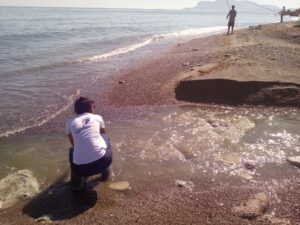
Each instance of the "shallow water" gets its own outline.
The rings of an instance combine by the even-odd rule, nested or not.
[[[284,167],[285,173],[296,174],[298,170],[286,162],[286,156],[300,155],[300,112],[296,109],[254,108],[209,107],[209,108],[197,105],[184,105],[182,106],[166,106],[150,109],[141,113],[136,119],[113,121],[107,121],[106,126],[112,142],[114,157],[112,168],[113,173],[112,180],[129,180],[132,186],[149,181],[158,182],[164,179],[172,180],[188,178],[215,177],[221,176],[230,177],[236,177],[242,180],[241,175],[246,175],[255,181],[261,177],[270,176],[276,177],[278,172]],[[12,140],[8,138],[0,140],[1,150],[0,155],[1,179],[15,171],[24,169],[31,170],[41,186],[45,187],[68,170],[67,154],[69,145],[65,136],[61,134],[52,136],[40,136],[22,137]],[[255,165],[255,170],[251,172],[244,168],[245,162]]]
[[[217,107],[205,110],[200,107],[194,106],[181,106],[179,107],[163,107],[161,112],[153,112],[139,120],[128,121],[112,126],[112,138],[114,141],[114,147],[124,161],[128,161],[130,159],[148,162],[159,162],[180,161],[192,166],[193,169],[200,170],[205,173],[224,173],[229,175],[238,173],[244,167],[243,162],[253,163],[258,168],[267,163],[285,163],[286,156],[297,154],[300,150],[300,131],[299,127],[300,117],[299,111],[295,110],[283,110],[261,109],[261,110],[242,108]],[[121,133],[116,131],[124,131]]]

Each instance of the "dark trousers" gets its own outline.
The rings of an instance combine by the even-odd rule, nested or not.
[[[69,159],[71,170],[71,183],[72,187],[76,187],[82,184],[82,177],[86,177],[91,176],[98,174],[102,174],[101,178],[102,177],[108,177],[109,173],[109,167],[112,162],[112,154],[110,141],[108,135],[104,134],[101,134],[107,145],[107,147],[105,155],[101,158],[100,159],[93,162],[87,164],[77,165],[73,163],[73,155],[74,149],[72,148],[70,149],[69,154]]]

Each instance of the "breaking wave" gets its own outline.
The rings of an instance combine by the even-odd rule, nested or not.
[[[54,113],[52,113],[45,117],[41,117],[36,119],[37,122],[36,122],[32,124],[31,123],[26,126],[19,127],[13,130],[9,130],[2,133],[0,133],[0,138],[4,137],[8,137],[10,135],[16,134],[24,131],[31,128],[41,126],[57,116],[68,109],[73,103],[75,98],[76,97],[80,95],[81,91],[82,90],[78,89],[75,94],[66,97],[67,103],[64,104],[64,106]]]
[[[226,30],[226,26],[217,26],[215,27],[208,27],[200,28],[188,29],[180,31],[163,34],[157,34],[150,37],[148,37],[142,40],[141,41],[128,46],[116,49],[110,52],[90,57],[86,57],[79,60],[79,62],[85,62],[90,61],[94,62],[97,61],[101,61],[109,58],[112,57],[124,54],[134,51],[138,49],[146,46],[152,43],[170,39],[173,38],[177,38],[193,36],[203,36],[207,35],[216,34]]]

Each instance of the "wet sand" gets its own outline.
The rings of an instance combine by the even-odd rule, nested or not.
[[[113,78],[103,81],[106,85],[106,89],[100,93],[101,99],[100,104],[112,108],[116,108],[116,114],[126,108],[142,107],[175,104],[182,104],[182,100],[193,103],[210,103],[202,107],[209,107],[209,104],[222,104],[239,105],[243,104],[294,107],[299,107],[300,63],[300,29],[293,27],[294,23],[264,25],[262,30],[248,29],[238,31],[233,35],[220,35],[192,40],[187,43],[180,44],[144,62],[135,68],[124,73],[116,74]],[[286,174],[283,166],[276,174],[261,178],[252,182],[235,178],[221,177],[179,177],[178,179],[193,182],[193,189],[175,184],[175,180],[165,176],[156,178],[155,182],[145,181],[122,193],[107,189],[103,184],[91,191],[78,195],[72,195],[63,177],[34,199],[11,208],[0,211],[0,224],[39,224],[34,219],[47,214],[55,224],[216,224],[288,224],[295,225],[300,224],[300,188],[299,169],[295,167],[295,173]],[[235,215],[232,211],[233,207],[239,205],[253,195],[260,192],[264,192],[270,197],[270,203],[268,209],[263,215],[250,220]],[[237,92],[244,89],[251,90],[245,97],[234,100],[224,94],[233,89],[232,83],[237,86]],[[200,93],[210,80],[216,83],[209,85],[210,89],[214,89],[209,96]],[[218,94],[217,90],[224,90],[223,94]],[[104,115],[110,112],[103,111]],[[236,96],[233,92],[230,96]]]

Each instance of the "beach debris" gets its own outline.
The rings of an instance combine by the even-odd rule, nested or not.
[[[269,198],[267,194],[263,192],[259,192],[261,193],[258,193],[249,199],[245,202],[242,203],[238,206],[236,206],[232,208],[232,212],[236,215],[243,218],[252,219],[258,216],[260,216],[264,214],[267,210],[269,207]]]
[[[199,73],[206,74],[217,68],[219,65],[218,63],[208,63],[210,64],[206,64],[204,65],[199,67],[198,70]]]
[[[228,165],[238,164],[240,161],[240,153],[232,152],[228,152],[221,154],[220,159],[220,161],[221,161]]]
[[[195,48],[191,50],[194,51],[192,52],[198,51],[200,50]]]
[[[208,119],[207,122],[208,123],[214,128],[219,127],[219,123],[216,121],[212,119]]]
[[[128,181],[121,181],[119,182],[108,182],[107,187],[108,185],[108,188],[113,190],[120,191],[124,191],[130,189],[130,185]]]
[[[259,25],[255,26],[249,26],[249,29],[252,30],[262,30],[262,25]]]
[[[46,224],[53,223],[53,217],[50,215],[44,215],[40,217],[36,219],[35,218],[35,222],[39,222],[43,224]]]
[[[295,157],[290,157],[286,158],[287,161],[293,165],[299,167],[300,169],[300,156],[293,156]]]
[[[188,62],[186,62],[181,65],[185,66],[190,66],[190,63]]]
[[[244,166],[247,170],[254,171],[255,170],[255,166],[253,164],[246,162],[245,161]]]
[[[0,209],[5,209],[10,207],[17,203],[20,199],[27,199],[33,197],[38,193],[39,193],[39,184],[37,180],[33,175],[33,172],[29,170],[20,170],[8,175],[0,181]]]
[[[118,84],[119,83],[120,84],[124,84],[126,82],[123,80],[119,80]]]
[[[252,180],[253,178],[253,176],[248,172],[243,172],[239,174],[240,177],[246,180]]]
[[[190,191],[192,191],[194,187],[194,183],[190,181],[176,180],[175,179],[175,184],[176,186],[181,188],[182,187],[188,189]]]

